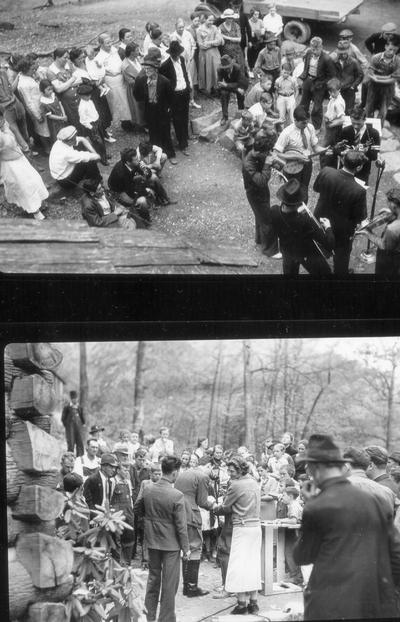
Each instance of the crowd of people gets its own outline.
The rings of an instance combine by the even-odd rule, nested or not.
[[[55,48],[51,64],[42,67],[36,54],[12,55],[0,65],[0,164],[6,199],[41,221],[48,191],[31,160],[38,149],[47,155],[51,177],[63,190],[82,188],[82,215],[91,226],[134,228],[150,227],[152,207],[173,203],[160,178],[165,161],[177,165],[176,151],[189,156],[190,109],[202,107],[194,100],[204,96],[220,98],[222,126],[229,128],[229,104],[232,96],[236,96],[238,110],[232,123],[235,147],[242,159],[245,191],[256,220],[255,241],[268,257],[283,258],[283,273],[297,275],[300,265],[315,275],[331,273],[327,258],[334,253],[334,274],[348,274],[351,248],[356,228],[367,217],[366,190],[373,160],[379,165],[380,124],[386,120],[400,79],[400,38],[396,24],[388,23],[364,42],[371,57],[367,58],[354,43],[351,29],[341,30],[335,51],[327,51],[321,38],[313,35],[307,47],[283,39],[283,22],[272,2],[265,17],[253,8],[249,16],[228,7],[218,21],[206,10],[192,13],[189,24],[178,17],[173,33],[166,33],[157,22],[147,22],[145,38],[140,46],[135,28],[120,28],[117,45],[108,32],[99,34],[97,44],[79,48]],[[115,142],[113,130],[119,122],[123,131],[136,133],[140,145],[121,149],[119,162],[114,165],[106,182],[98,165],[108,166],[107,144]],[[398,231],[374,241],[387,260],[379,263],[376,270],[399,272]],[[298,207],[307,203],[314,160],[317,156],[322,170],[330,167],[314,185],[323,205],[314,216]],[[282,204],[271,208],[268,185],[274,167],[286,183],[278,197]],[[337,195],[325,190],[331,181],[338,190]]]
[[[221,583],[210,596],[220,598],[236,595],[237,601],[232,614],[258,613],[257,593],[261,588],[262,520],[292,527],[286,530],[285,555],[288,582],[304,587],[305,619],[399,618],[400,611],[400,514],[400,451],[389,452],[382,446],[348,447],[342,453],[330,436],[317,433],[295,443],[293,435],[286,431],[279,440],[268,438],[263,442],[259,456],[252,455],[245,446],[225,450],[219,443],[210,448],[208,438],[200,437],[195,447],[178,452],[167,427],[161,427],[159,437],[121,430],[117,443],[103,437],[104,427],[92,425],[83,451],[78,435],[67,433],[68,451],[62,455],[58,487],[69,499],[76,498],[80,508],[86,506],[89,518],[98,506],[123,511],[130,529],[126,529],[116,543],[115,555],[121,564],[139,563],[149,571],[145,602],[148,622],[157,618],[165,622],[175,622],[175,597],[179,587],[181,567],[183,595],[190,598],[207,596],[210,592],[198,585],[200,564],[214,564],[221,572]],[[74,425],[79,431],[80,407],[75,402],[75,409],[65,406],[64,424],[75,418]]]

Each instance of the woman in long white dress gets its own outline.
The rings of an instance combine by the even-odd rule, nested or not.
[[[113,122],[121,122],[121,127],[126,130],[132,130],[132,122],[127,93],[127,86],[122,73],[122,61],[116,47],[112,45],[111,36],[107,33],[102,33],[98,38],[100,49],[95,59],[104,65],[105,71],[105,83],[110,89],[106,95],[110,108],[112,114]]]
[[[44,216],[40,210],[43,202],[49,195],[49,194],[39,174],[32,166],[24,155],[1,112],[0,114],[0,175],[4,185],[5,195],[7,202],[16,204],[28,213],[38,220],[43,220]]]

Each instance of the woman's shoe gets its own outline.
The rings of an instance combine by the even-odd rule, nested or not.
[[[248,613],[248,609],[246,605],[242,606],[236,605],[236,607],[231,611],[231,615],[245,615]]]
[[[250,601],[247,607],[248,613],[251,614],[257,614],[259,611],[259,607],[257,601]]]

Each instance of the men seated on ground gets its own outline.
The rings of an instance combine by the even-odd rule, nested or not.
[[[77,135],[77,129],[73,126],[66,126],[58,132],[56,141],[52,147],[49,157],[49,163],[50,173],[53,179],[55,179],[62,188],[69,189],[75,188],[82,179],[88,178],[101,180],[101,175],[97,163],[101,158],[99,154],[95,151],[88,139]]]
[[[110,195],[104,188],[101,181],[88,179],[84,181],[82,185],[83,193],[81,200],[82,216],[88,222],[89,226],[100,227],[122,227],[126,229],[135,229],[136,225],[135,220],[130,217],[128,209],[118,205]]]
[[[132,217],[135,221],[138,228],[146,228],[150,226],[150,207],[153,203],[154,193],[150,188],[149,181],[152,172],[138,161],[136,150],[132,148],[126,148],[121,151],[121,158],[114,166],[110,174],[108,181],[109,188],[115,195],[117,200],[123,205],[129,208]]]

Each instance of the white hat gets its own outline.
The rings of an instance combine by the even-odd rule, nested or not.
[[[74,126],[70,125],[69,126],[63,127],[57,134],[57,139],[64,141],[66,141],[72,138],[77,134],[77,130]]]
[[[233,11],[234,10],[227,8],[229,9],[225,9],[221,16],[222,21],[223,20],[227,18],[238,19],[239,17],[239,15]]]

